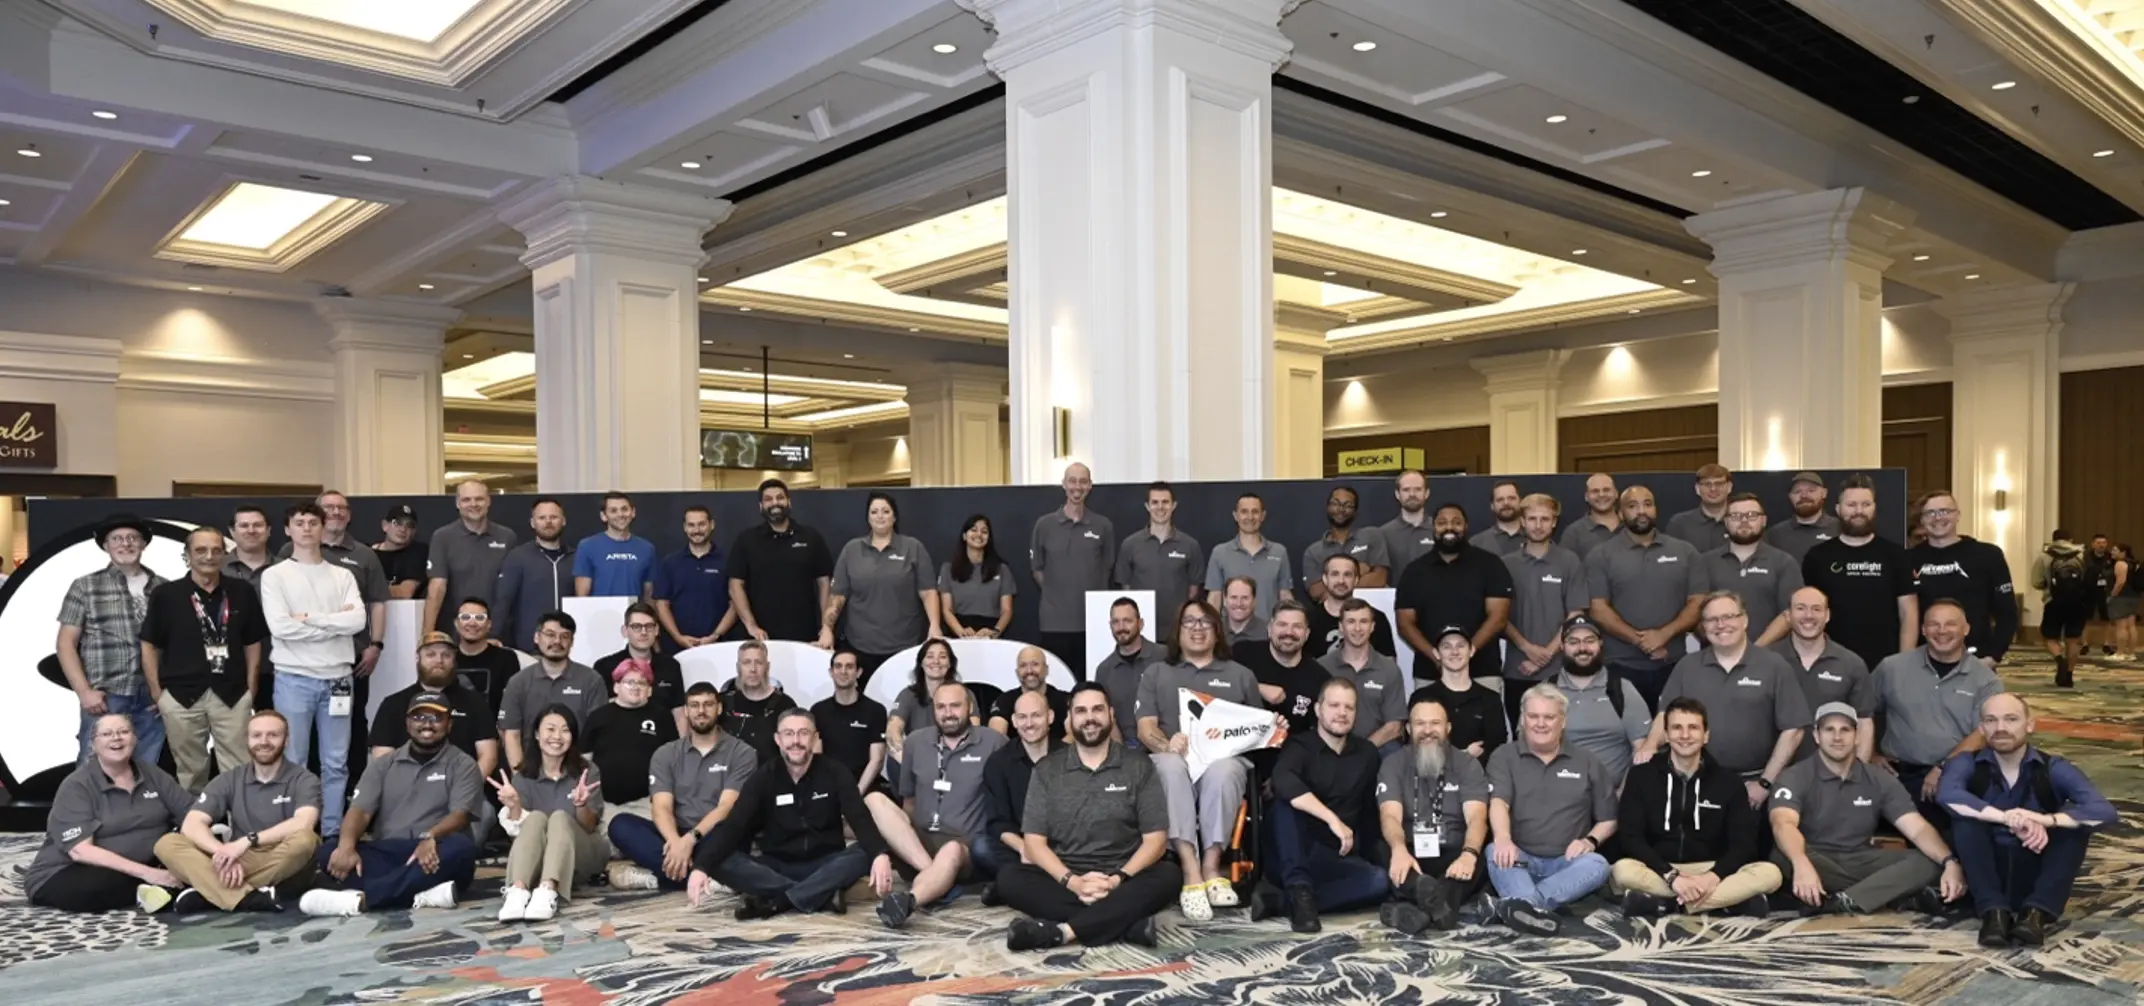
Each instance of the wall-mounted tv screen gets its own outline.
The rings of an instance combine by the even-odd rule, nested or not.
[[[725,430],[710,429],[702,431],[701,458],[703,467],[753,470],[808,471],[812,469],[812,435],[794,434],[767,431]]]

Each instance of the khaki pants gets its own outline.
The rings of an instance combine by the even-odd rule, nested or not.
[[[177,833],[166,834],[156,842],[155,855],[165,867],[221,910],[230,911],[252,890],[277,884],[312,869],[320,839],[315,833],[308,831],[295,834],[269,847],[248,850],[240,859],[244,874],[244,885],[236,888],[225,885],[217,873],[212,855],[199,849],[192,841]]]
[[[506,877],[507,886],[520,886],[533,889],[548,881],[562,900],[569,899],[575,880],[591,875],[608,862],[609,846],[601,831],[590,833],[581,828],[571,812],[547,813],[530,811],[521,820],[519,833],[513,841],[509,855]]]
[[[608,838],[611,821],[620,814],[628,814],[652,820],[651,796],[621,804],[605,803],[601,815],[598,832],[606,836],[606,850],[605,854],[608,859],[629,859]]]
[[[156,703],[165,725],[167,744],[172,754],[178,780],[190,792],[199,793],[208,782],[209,740],[213,737],[217,769],[222,772],[234,771],[250,762],[247,746],[247,725],[252,713],[251,698],[242,697],[236,706],[227,705],[212,692],[206,692],[190,707],[181,705],[167,689]]]
[[[1735,873],[1721,878],[1714,892],[1697,905],[1686,908],[1689,912],[1703,912],[1728,908],[1739,904],[1753,896],[1774,892],[1782,885],[1782,873],[1772,862],[1756,861],[1745,865]],[[1676,898],[1676,892],[1664,878],[1640,861],[1626,858],[1616,861],[1610,878],[1616,891],[1634,890],[1657,897]],[[1712,870],[1710,861],[1670,865],[1682,873],[1703,873]]]

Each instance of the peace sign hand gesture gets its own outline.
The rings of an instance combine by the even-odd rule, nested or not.
[[[588,772],[585,768],[580,776],[577,784],[571,792],[569,797],[572,804],[575,808],[585,808],[593,791],[588,779]]]
[[[486,781],[496,791],[502,808],[511,811],[520,811],[522,806],[519,795],[512,783],[508,771],[503,768],[499,770],[497,781],[487,777]]]

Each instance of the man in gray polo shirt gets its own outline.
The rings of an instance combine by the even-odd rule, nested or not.
[[[1762,534],[1766,521],[1763,505],[1754,493],[1738,493],[1729,499],[1725,516],[1729,544],[1700,555],[1695,587],[1707,593],[1726,589],[1739,595],[1748,615],[1749,633],[1757,646],[1767,647],[1785,638],[1790,628],[1787,613],[1793,593],[1804,585],[1799,561],[1763,541]]]
[[[1374,528],[1358,528],[1359,493],[1349,486],[1337,486],[1330,489],[1326,506],[1328,530],[1303,551],[1302,573],[1306,590],[1312,600],[1323,601],[1325,594],[1322,576],[1328,557],[1346,554],[1357,562],[1358,587],[1385,587],[1391,580],[1391,562],[1382,532]]]
[[[1220,609],[1225,618],[1224,628],[1231,645],[1247,642],[1266,641],[1269,633],[1268,617],[1259,615],[1260,594],[1258,584],[1251,577],[1239,576],[1227,581],[1223,589]]]
[[[1789,605],[1790,635],[1770,648],[1786,660],[1803,689],[1808,704],[1812,709],[1840,701],[1854,708],[1859,718],[1857,753],[1865,762],[1873,759],[1875,731],[1873,719],[1876,701],[1872,676],[1860,657],[1828,637],[1829,603],[1821,590],[1806,586],[1794,592]],[[1793,759],[1799,761],[1815,755],[1814,734],[1806,734]]]
[[[1944,763],[1959,754],[1982,749],[1987,739],[1979,729],[1979,712],[1987,698],[2006,690],[2001,680],[1965,647],[1970,627],[1961,604],[1946,599],[1932,602],[1922,616],[1923,646],[1885,658],[1872,673],[1877,712],[1883,713],[1883,728],[1875,764],[1895,772],[1900,782],[1920,803],[1921,814],[1939,829],[1948,827],[1949,815],[1936,799]]]
[[[1912,898],[1915,909],[1934,914],[1966,892],[1963,869],[1943,839],[1922,816],[1898,779],[1859,760],[1855,754],[1857,711],[1841,702],[1819,707],[1814,721],[1819,755],[1793,765],[1780,776],[1771,795],[1769,815],[1775,846],[1772,859],[1789,878],[1789,889],[1804,905],[1803,914],[1837,914],[1882,911],[1900,899]],[[1888,820],[1916,849],[1876,848],[1870,844],[1879,822]],[[1940,898],[1927,889],[1940,878]]]
[[[1206,555],[1201,544],[1172,523],[1177,504],[1173,488],[1166,481],[1149,484],[1144,501],[1150,524],[1122,540],[1117,555],[1113,579],[1126,590],[1153,590],[1157,607],[1156,622],[1163,639],[1173,635],[1177,610],[1184,601],[1202,598]]]
[[[1616,782],[1592,756],[1563,742],[1566,698],[1552,686],[1538,684],[1523,697],[1520,741],[1500,747],[1489,759],[1491,849],[1488,874],[1500,900],[1496,917],[1510,927],[1541,936],[1553,936],[1560,927],[1555,911],[1603,886],[1612,870],[1598,849],[1615,833],[1618,821]]]
[[[275,912],[283,909],[274,886],[311,869],[320,841],[317,831],[323,790],[317,776],[284,757],[288,724],[278,712],[265,710],[254,713],[247,723],[249,766],[219,773],[202,792],[177,833],[165,835],[156,844],[157,859],[189,885],[172,904],[182,914],[207,909]],[[229,840],[219,840],[209,828],[218,823],[228,824]]]
[[[1262,498],[1254,493],[1244,493],[1237,499],[1233,513],[1238,534],[1214,548],[1209,555],[1205,580],[1208,604],[1220,607],[1229,581],[1245,577],[1255,583],[1255,615],[1261,624],[1271,616],[1274,605],[1284,598],[1293,599],[1293,574],[1286,546],[1262,536],[1266,510]]]
[[[1380,748],[1393,749],[1405,740],[1408,700],[1405,678],[1395,659],[1377,651],[1371,642],[1375,624],[1371,607],[1359,599],[1352,599],[1341,617],[1342,640],[1316,661],[1333,677],[1346,680],[1358,688],[1357,711],[1353,721],[1353,732]]]
[[[911,877],[910,891],[889,893],[878,908],[879,919],[891,928],[904,928],[917,907],[938,903],[958,884],[977,879],[973,846],[993,837],[987,827],[988,809],[983,781],[986,761],[1007,743],[1003,735],[970,722],[974,714],[967,686],[947,680],[932,693],[934,727],[907,733],[896,787],[904,805],[898,807],[884,794],[872,793],[864,800],[900,871]]]
[[[1576,552],[1552,542],[1561,507],[1553,496],[1533,493],[1520,501],[1520,521],[1526,544],[1503,557],[1515,590],[1508,621],[1505,627],[1504,692],[1508,719],[1516,719],[1519,699],[1530,685],[1551,678],[1560,667],[1562,625],[1588,609],[1591,597],[1584,562]]]
[[[462,599],[478,597],[490,605],[507,552],[517,542],[515,533],[490,521],[491,491],[485,483],[469,479],[456,486],[456,505],[461,519],[436,530],[429,536],[424,625],[451,633],[455,630],[451,621]]]
[[[1664,523],[1663,530],[1665,534],[1689,543],[1701,553],[1723,547],[1728,541],[1728,530],[1725,520],[1726,504],[1733,491],[1732,473],[1724,466],[1714,463],[1701,466],[1696,473],[1696,491],[1699,498],[1699,506],[1675,514]]]
[[[1582,615],[1567,621],[1562,633],[1563,651],[1553,684],[1566,698],[1564,739],[1572,746],[1588,752],[1607,769],[1611,778],[1620,781],[1631,766],[1636,746],[1644,742],[1650,729],[1650,710],[1634,685],[1607,668],[1602,655],[1602,634],[1598,625]]]
[[[1115,738],[1133,751],[1143,751],[1137,736],[1137,700],[1142,677],[1147,666],[1166,659],[1165,648],[1147,638],[1144,633],[1145,624],[1137,602],[1126,596],[1113,601],[1110,611],[1110,629],[1115,646],[1094,669],[1092,680],[1101,685],[1109,697],[1112,709]]]
[[[612,819],[606,833],[617,852],[633,865],[613,863],[608,872],[612,887],[622,889],[683,889],[692,870],[694,846],[727,817],[747,779],[757,769],[758,757],[750,745],[721,731],[721,694],[710,682],[694,683],[685,694],[686,734],[659,747],[650,759],[650,818],[622,812]]]
[[[456,891],[472,881],[478,848],[466,830],[484,796],[475,760],[447,741],[451,709],[444,698],[424,694],[409,701],[404,722],[409,741],[389,754],[372,760],[363,773],[342,824],[336,846],[320,848],[321,885],[301,897],[300,910],[312,916],[347,916],[364,911],[411,907],[453,909]]]
[[[1431,496],[1426,474],[1410,469],[1400,473],[1395,480],[1394,496],[1399,510],[1398,515],[1378,528],[1384,539],[1390,564],[1388,581],[1396,584],[1409,564],[1434,548],[1436,538],[1427,504]]]
[[[1683,540],[1661,534],[1656,527],[1657,507],[1651,490],[1643,486],[1631,486],[1623,491],[1620,504],[1624,527],[1622,534],[1596,547],[1587,557],[1591,617],[1603,627],[1607,663],[1637,686],[1650,708],[1657,708],[1660,691],[1673,664],[1685,651],[1685,634],[1697,624],[1699,603],[1703,595],[1697,585],[1697,550]]]
[[[1750,807],[1761,808],[1774,780],[1790,765],[1810,718],[1806,697],[1784,657],[1750,643],[1747,614],[1738,597],[1728,590],[1709,594],[1702,607],[1702,624],[1709,646],[1681,659],[1660,696],[1663,704],[1684,696],[1700,702],[1707,710],[1711,741],[1706,748],[1722,767],[1744,778]],[[1640,747],[1638,761],[1648,761],[1666,742],[1666,717],[1656,717],[1646,742]]]
[[[536,725],[545,710],[554,703],[564,705],[572,711],[578,724],[587,724],[589,716],[608,702],[609,690],[605,679],[591,668],[569,659],[577,624],[564,612],[549,612],[539,619],[536,636],[539,660],[515,673],[506,686],[497,716],[501,748],[510,769],[519,773],[524,755],[533,756]]]
[[[1499,557],[1521,550],[1527,540],[1521,525],[1521,505],[1522,495],[1516,482],[1506,480],[1495,483],[1492,488],[1491,507],[1493,522],[1491,526],[1469,539],[1471,544]]]
[[[1087,669],[1084,638],[1085,592],[1109,588],[1119,542],[1110,519],[1087,508],[1087,498],[1094,485],[1089,467],[1076,462],[1066,468],[1062,482],[1066,503],[1037,519],[1030,538],[1030,569],[1041,595],[1037,642],[1071,667]]]
[[[1838,538],[1842,524],[1837,517],[1825,511],[1828,492],[1823,478],[1814,472],[1804,471],[1793,476],[1788,496],[1793,519],[1771,524],[1766,533],[1766,542],[1791,555],[1798,564],[1814,544]]]
[[[1613,477],[1606,473],[1595,473],[1586,478],[1584,498],[1588,509],[1565,527],[1559,538],[1559,544],[1584,558],[1597,546],[1618,534],[1622,528],[1618,505],[1619,493]]]

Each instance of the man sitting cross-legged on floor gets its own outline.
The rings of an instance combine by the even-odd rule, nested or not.
[[[741,894],[741,902],[734,914],[740,922],[766,918],[789,910],[846,912],[845,889],[867,875],[881,897],[892,890],[893,872],[890,856],[851,773],[835,760],[814,754],[818,735],[812,714],[793,706],[777,714],[772,734],[780,762],[756,769],[736,799],[733,809],[693,853],[693,867],[687,883],[688,902],[699,907],[717,881]],[[844,822],[857,836],[853,844],[844,838]]]
[[[1376,826],[1375,791],[1379,761],[1376,747],[1354,732],[1359,689],[1354,682],[1337,676],[1322,684],[1315,708],[1316,732],[1291,736],[1281,748],[1273,773],[1274,801],[1268,819],[1274,861],[1284,887],[1291,926],[1298,933],[1319,932],[1321,912],[1338,912],[1382,902],[1392,889],[1383,864],[1389,859]],[[1261,917],[1264,898],[1254,898],[1252,917]]]
[[[998,876],[997,897],[1024,915],[1011,923],[1006,944],[1011,950],[1041,950],[1073,943],[1092,946],[1123,940],[1151,947],[1157,942],[1153,916],[1179,894],[1182,870],[1167,859],[1168,805],[1152,762],[1109,739],[1113,717],[1108,693],[1096,682],[1077,685],[1071,697],[1072,745],[1047,754],[1034,766],[1022,819],[1025,862],[1006,867]]]
[[[1448,711],[1433,697],[1414,700],[1410,712],[1410,745],[1387,756],[1380,766],[1376,788],[1382,834],[1389,849],[1388,875],[1396,897],[1380,909],[1380,921],[1412,936],[1432,926],[1444,931],[1458,928],[1458,909],[1480,892],[1488,877],[1483,858],[1488,835],[1489,786],[1483,766],[1471,753],[1450,743]]]
[[[245,727],[250,763],[245,767],[220,773],[209,783],[186,816],[180,831],[157,840],[156,857],[188,885],[173,902],[174,911],[190,912],[208,909],[274,912],[282,910],[294,879],[300,887],[311,878],[320,840],[317,831],[322,797],[320,780],[303,766],[286,760],[284,750],[289,724],[273,709],[253,712]],[[210,830],[218,822],[228,824],[230,840],[220,842]]]
[[[1003,904],[996,896],[994,883],[997,872],[1005,866],[1022,860],[1025,848],[1021,819],[1034,766],[1050,753],[1067,745],[1068,725],[1059,723],[1042,692],[1022,692],[1015,703],[1010,720],[1014,738],[985,763],[984,778],[988,833],[973,844],[974,857],[989,885],[984,888],[981,900],[986,907]]]
[[[1598,850],[1617,830],[1615,782],[1604,765],[1585,751],[1564,743],[1567,698],[1555,685],[1545,683],[1529,689],[1522,700],[1520,741],[1498,748],[1486,766],[1491,786],[1490,819],[1494,839],[1489,873],[1500,900],[1496,916],[1508,926],[1541,936],[1554,935],[1561,925],[1553,911],[1596,890],[1608,879],[1610,867]]]
[[[649,762],[650,817],[621,813],[612,818],[606,832],[612,844],[629,863],[611,863],[608,877],[614,888],[652,890],[659,885],[672,890],[683,887],[692,869],[695,846],[731,813],[739,792],[759,765],[754,747],[721,729],[722,701],[716,687],[703,681],[688,688],[685,701],[687,735],[659,747]]]
[[[404,722],[409,741],[389,754],[372,760],[360,778],[335,846],[321,848],[322,887],[307,892],[300,901],[301,911],[314,916],[348,916],[364,911],[407,907],[454,908],[457,885],[465,887],[473,878],[477,849],[466,830],[482,799],[483,788],[475,761],[447,741],[451,705],[438,696],[424,695],[410,700]]]
[[[1007,744],[1003,735],[972,723],[971,694],[965,685],[947,680],[931,693],[934,727],[907,731],[896,784],[905,808],[876,792],[865,798],[879,831],[912,880],[911,891],[886,893],[876,913],[888,928],[903,928],[918,907],[936,903],[956,890],[956,886],[977,876],[992,876],[1002,862],[977,863],[974,846],[989,838],[984,773],[988,759]]]
[[[1627,856],[1614,863],[1612,885],[1623,892],[1622,906],[1627,915],[1663,915],[1678,908],[1691,913],[1728,909],[1760,918],[1770,910],[1766,895],[1777,890],[1783,880],[1778,868],[1760,857],[1761,820],[1746,797],[1742,774],[1718,763],[1706,747],[1710,738],[1708,710],[1695,698],[1679,697],[1669,701],[1661,717],[1668,754],[1634,766],[1624,780],[1618,827],[1619,842]]]

